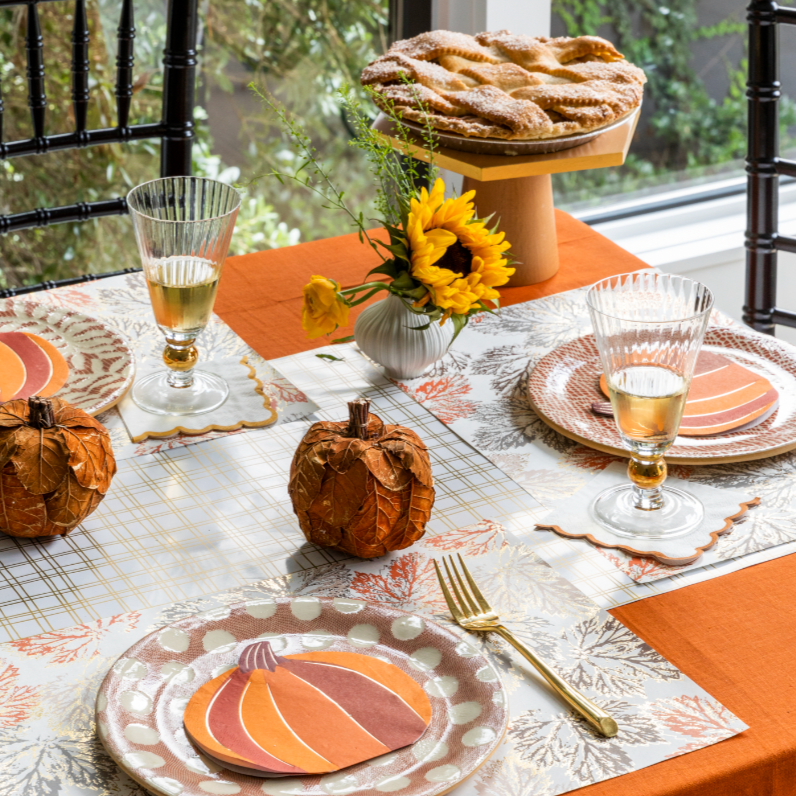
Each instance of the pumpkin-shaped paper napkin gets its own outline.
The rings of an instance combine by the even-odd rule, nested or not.
[[[766,378],[718,353],[702,350],[698,356],[693,379],[689,391],[679,431],[680,436],[708,436],[751,428],[767,419],[777,409],[779,398],[778,392]],[[608,396],[607,380],[603,374],[600,381],[601,390]]]
[[[330,773],[413,743],[423,734],[431,719],[431,703],[418,682],[396,666],[367,655],[329,650],[277,657],[265,640],[244,648],[237,667],[204,684],[192,697],[183,716],[188,737],[205,753],[235,770],[248,769],[263,775],[296,775]]]

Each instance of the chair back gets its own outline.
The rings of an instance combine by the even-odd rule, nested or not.
[[[746,277],[743,320],[758,331],[773,335],[776,323],[796,328],[796,312],[777,307],[777,251],[796,252],[796,238],[780,235],[778,231],[778,195],[780,174],[796,178],[796,162],[779,158],[779,101],[781,97],[778,47],[779,25],[796,25],[796,8],[782,8],[771,0],[752,0],[747,7],[749,39],[747,97],[748,101],[747,186]]]
[[[87,111],[90,98],[89,81],[89,32],[85,0],[74,0],[74,18],[72,34],[72,100],[75,122],[73,131],[46,135],[46,111],[44,47],[37,5],[46,2],[66,3],[71,0],[0,0],[0,8],[27,5],[25,46],[27,67],[28,98],[33,134],[31,138],[7,142],[3,138],[3,100],[0,92],[0,160],[47,153],[55,151],[157,138],[161,140],[160,176],[191,175],[191,151],[194,134],[193,118],[197,59],[198,0],[168,0],[167,28],[163,62],[164,71],[161,122],[147,124],[128,124],[133,91],[134,49],[135,28],[133,0],[122,0],[117,38],[116,79],[116,126],[97,129],[87,129]],[[127,214],[126,200],[124,196],[106,200],[32,209],[0,216],[0,233],[64,222],[80,222],[103,216]],[[89,275],[59,282],[0,290],[0,298],[63,284],[71,284],[93,278]]]

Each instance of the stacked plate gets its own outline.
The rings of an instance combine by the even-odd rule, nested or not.
[[[158,796],[199,796],[207,793],[282,796],[293,794],[326,796],[399,792],[404,796],[438,796],[457,786],[485,762],[501,742],[508,723],[507,698],[499,676],[485,657],[467,642],[432,620],[385,606],[346,598],[282,597],[252,601],[189,617],[152,633],[133,645],[108,673],[97,695],[96,717],[99,736],[110,755],[136,782]],[[379,661],[392,663],[414,680],[428,696],[432,710],[429,726],[414,744],[327,775],[269,778],[233,770],[206,755],[188,739],[183,721],[189,701],[205,684],[248,660],[244,652],[257,641],[267,640],[274,653],[284,659],[312,651],[360,653]]]
[[[698,465],[745,461],[773,456],[796,448],[796,352],[790,344],[743,329],[711,327],[708,331],[701,351],[719,355],[766,379],[779,395],[776,409],[758,424],[718,435],[694,436],[679,435],[665,456],[668,463]],[[590,447],[621,456],[629,457],[612,418],[596,415],[591,404],[607,400],[600,388],[602,369],[594,336],[587,335],[560,346],[541,359],[528,378],[528,395],[532,406],[542,419],[561,434]]]

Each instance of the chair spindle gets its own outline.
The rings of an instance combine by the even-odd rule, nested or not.
[[[168,0],[168,33],[164,52],[163,123],[165,130],[162,140],[161,177],[190,175],[192,167],[192,145],[195,134],[193,118],[197,62],[198,0]]]
[[[72,36],[72,73],[73,77],[72,96],[76,130],[81,139],[80,143],[84,144],[85,136],[81,135],[86,131],[89,96],[89,33],[86,10],[85,0],[75,0],[74,21]]]
[[[3,101],[2,86],[0,84],[0,157],[5,157],[5,148],[3,132],[4,104]]]
[[[37,143],[37,152],[41,153],[46,150],[47,143],[44,134],[44,127],[46,103],[45,85],[44,81],[45,73],[43,58],[43,40],[39,18],[37,5],[35,1],[28,4],[26,37],[25,41],[27,58],[28,104],[31,111],[34,137]]]
[[[134,45],[135,31],[133,5],[132,0],[123,0],[122,8],[118,30],[117,81],[115,95],[117,99],[117,121],[118,127],[124,129],[128,127],[130,109],[133,92]]]

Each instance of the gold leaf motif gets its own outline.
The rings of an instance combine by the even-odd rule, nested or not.
[[[291,468],[291,474],[288,491],[295,508],[305,511],[309,508],[320,490],[325,470],[326,451],[322,447],[324,443],[315,446],[311,453],[300,456],[298,452],[294,458]]]
[[[370,447],[372,443],[356,438],[344,438],[334,442],[333,443],[327,460],[330,467],[340,474],[345,474],[348,470]]]
[[[358,461],[344,474],[340,474],[330,469],[326,471],[320,491],[310,507],[309,511],[310,517],[315,517],[333,527],[345,525],[358,510],[365,498],[368,474],[368,470],[362,461]]]
[[[15,437],[17,445],[15,453],[11,460],[15,467],[16,474],[23,486],[30,492],[37,495],[46,494],[55,490],[65,478],[68,467],[67,454],[60,434],[57,429],[36,429],[25,426],[16,429]]]
[[[3,403],[0,407],[0,428],[14,428],[22,425],[26,423],[28,418],[28,406],[27,401],[21,400],[14,400]]]
[[[404,467],[408,469],[420,482],[429,488],[433,488],[433,478],[427,452],[422,444],[417,446],[402,439],[389,439],[382,443],[382,447],[389,451],[401,461]]]
[[[2,469],[14,453],[16,449],[16,435],[13,430],[4,437],[0,439],[0,469]]]
[[[92,428],[107,435],[107,431],[103,425],[93,417],[77,407],[66,403],[53,398],[54,408],[56,415],[56,421],[59,426],[64,426],[68,428]],[[55,406],[56,400],[59,405]]]
[[[385,547],[384,541],[389,537],[392,526],[401,515],[401,495],[387,489],[372,475],[367,480],[367,492],[361,508],[348,527],[343,529],[343,549],[363,558],[370,558],[383,554]]]
[[[394,550],[402,549],[409,546],[424,535],[426,523],[433,507],[435,495],[433,488],[426,486],[417,480],[413,480],[410,487],[402,493],[403,500],[402,505],[401,518],[384,544],[390,545],[389,549]]]

